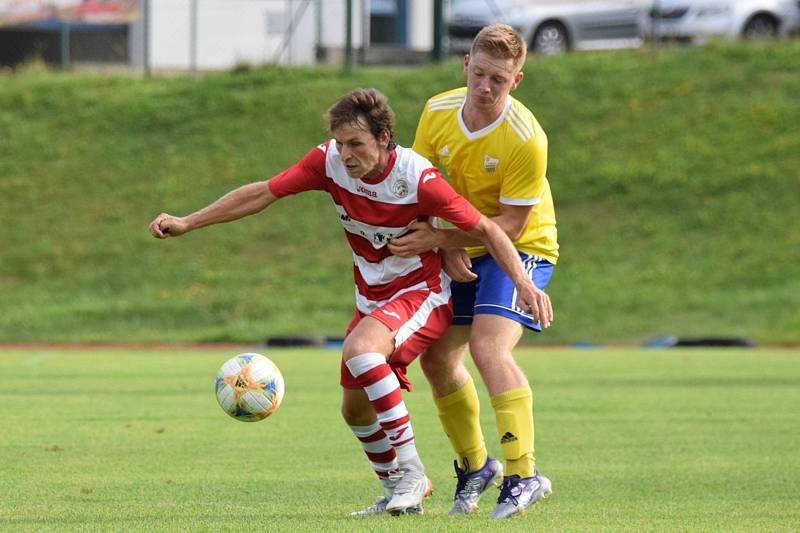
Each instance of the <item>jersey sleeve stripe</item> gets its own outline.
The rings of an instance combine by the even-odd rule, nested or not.
[[[507,117],[508,123],[508,125],[512,127],[510,128],[517,134],[517,138],[518,136],[522,142],[525,142],[527,139],[524,134],[520,131],[518,126],[512,122],[510,117]]]
[[[507,116],[507,121],[509,125],[523,142],[527,141],[527,137],[520,131],[519,126],[518,126],[511,120],[510,116]]]
[[[428,111],[430,112],[442,110],[453,109],[458,109],[461,107],[461,103],[456,103],[458,104],[438,104],[435,106],[429,106]]]
[[[510,113],[506,117],[507,121],[511,127],[517,134],[523,142],[527,141],[532,135],[525,130],[524,125],[520,124],[519,119]]]
[[[515,121],[528,136],[531,137],[534,135],[534,130],[530,123],[518,110],[513,107],[511,107],[509,111]]]
[[[500,203],[507,205],[518,206],[530,206],[539,204],[542,198],[511,198],[504,196],[499,196]]]
[[[456,94],[454,95],[449,95],[437,98],[433,98],[428,101],[429,105],[435,105],[446,102],[450,103],[455,102],[461,103],[465,98],[466,94]]]

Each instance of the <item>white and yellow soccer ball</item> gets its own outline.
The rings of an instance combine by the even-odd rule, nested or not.
[[[281,404],[284,394],[284,379],[278,367],[267,357],[254,353],[244,353],[231,358],[222,365],[216,376],[215,386],[218,403],[227,414],[240,421],[253,422],[267,418],[275,412]]]

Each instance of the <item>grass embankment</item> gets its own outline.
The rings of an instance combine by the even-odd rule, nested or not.
[[[504,523],[487,517],[498,493],[493,489],[483,497],[481,514],[458,518],[448,516],[454,485],[451,451],[417,364],[410,369],[416,392],[404,396],[412,416],[417,445],[436,490],[421,517],[349,519],[346,513],[370,504],[380,488],[360,447],[339,417],[338,356],[331,350],[272,351],[268,354],[282,368],[287,390],[281,409],[268,420],[247,425],[228,418],[216,404],[212,387],[216,369],[232,354],[219,351],[0,351],[0,417],[5,425],[0,444],[0,531],[238,531],[264,528],[274,531],[478,531],[797,531],[800,526],[798,467],[800,376],[795,354],[787,351],[703,350],[671,351],[609,350],[520,350],[518,361],[535,383],[537,465],[553,480],[553,498],[536,504],[526,517]],[[488,399],[480,386],[483,428],[490,453],[500,454]]]
[[[236,186],[281,171],[327,135],[320,115],[339,95],[356,86],[376,86],[388,94],[398,116],[398,140],[409,146],[423,101],[432,94],[463,83],[458,63],[414,69],[362,69],[350,76],[328,70],[275,70],[208,76],[195,83],[185,78],[151,79],[29,72],[0,78],[0,293],[0,341],[223,341],[257,341],[268,335],[295,333],[341,334],[352,307],[351,259],[328,199],[317,193],[281,201],[264,215],[162,243],[148,236],[145,225],[162,210],[185,215]],[[531,61],[516,96],[530,106],[550,136],[549,176],[557,204],[562,256],[550,289],[556,310],[556,323],[542,340],[639,340],[651,335],[746,334],[764,342],[799,342],[800,338],[800,228],[796,221],[800,192],[800,42],[762,46],[725,45],[703,48],[577,54]]]

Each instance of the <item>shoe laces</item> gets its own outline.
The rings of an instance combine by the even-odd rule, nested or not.
[[[458,461],[456,460],[453,461],[454,469],[456,474],[457,482],[456,491],[456,496],[463,491],[466,486],[467,482],[469,478],[468,471],[469,473],[469,464],[467,459],[465,457],[464,462],[464,466],[463,470],[459,468]]]
[[[404,469],[399,469],[389,472],[389,479],[395,481],[396,485],[392,494],[406,494],[414,491],[415,487],[419,482],[419,476],[416,475],[415,469],[408,468]]]
[[[387,476],[382,482],[382,484],[387,493],[387,497],[391,498],[391,495],[394,491],[398,482],[403,476],[403,473],[400,469],[396,468],[387,472]]]
[[[504,478],[497,503],[502,503],[509,500],[516,506],[520,503],[511,491],[519,485],[521,479],[519,475],[515,474]]]
[[[470,466],[468,460],[463,458],[464,468],[460,469],[457,461],[454,461],[454,468],[456,473],[457,483],[455,494],[455,499],[468,497],[477,494],[483,486],[483,480],[480,475],[470,475]]]
[[[399,469],[395,468],[395,469],[388,471],[388,479],[394,484],[395,488],[398,482],[402,479],[403,475],[403,471]]]

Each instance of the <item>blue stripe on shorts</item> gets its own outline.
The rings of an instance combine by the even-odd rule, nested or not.
[[[454,281],[451,285],[454,309],[453,325],[471,325],[475,314],[492,314],[507,317],[534,331],[540,332],[541,328],[538,322],[534,322],[532,315],[524,312],[516,305],[516,288],[510,279],[489,254],[472,259],[472,271],[479,277],[475,281],[464,283]],[[554,265],[548,261],[538,257],[518,252],[525,268],[534,284],[539,289],[544,290],[551,278]]]

